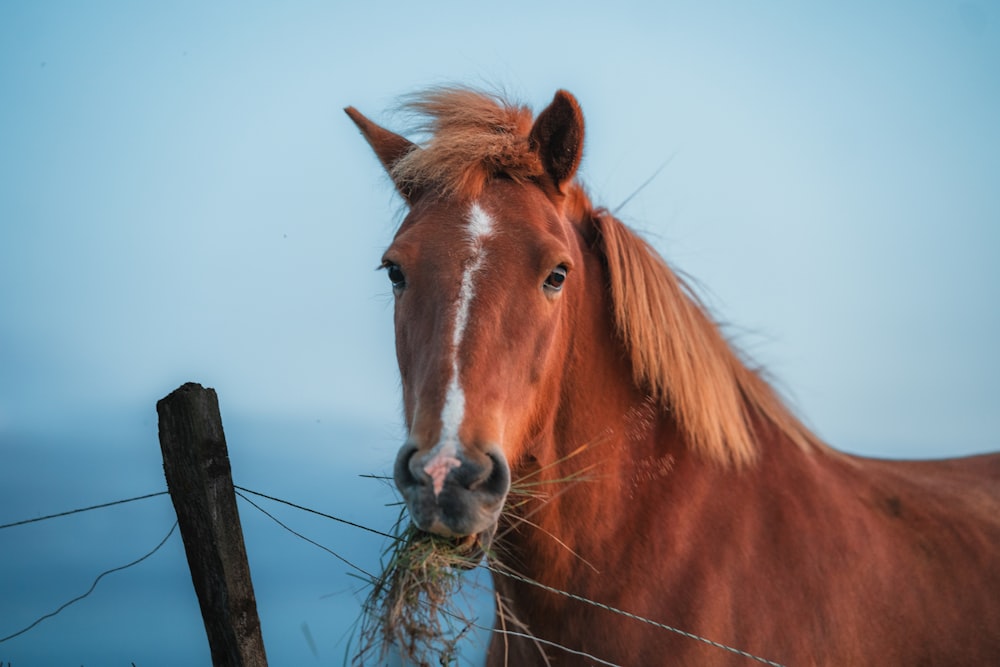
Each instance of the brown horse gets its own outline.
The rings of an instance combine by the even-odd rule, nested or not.
[[[493,94],[448,87],[413,97],[409,106],[425,117],[429,140],[420,146],[372,122],[353,108],[347,109],[407,203],[408,213],[382,260],[395,295],[395,331],[408,436],[398,455],[394,475],[414,523],[425,531],[478,541],[492,553],[498,612],[488,664],[743,665],[751,658],[651,624],[662,623],[785,665],[1000,665],[1000,455],[930,462],[869,460],[831,450],[799,422],[765,380],[729,345],[697,298],[649,246],[606,210],[594,207],[575,177],[583,149],[583,117],[575,98],[561,90],[538,116]]]

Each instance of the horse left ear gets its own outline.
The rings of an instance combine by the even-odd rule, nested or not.
[[[539,114],[531,130],[529,137],[530,146],[538,153],[545,171],[561,193],[565,184],[574,177],[582,156],[584,133],[584,124],[582,111],[576,99],[567,91],[559,89],[550,105]]]
[[[346,107],[345,112],[358,127],[366,140],[372,148],[383,166],[391,177],[393,168],[398,161],[411,151],[417,149],[417,145],[403,137],[380,126],[369,119],[353,107]],[[411,203],[414,194],[408,186],[395,182],[397,189],[407,201]]]

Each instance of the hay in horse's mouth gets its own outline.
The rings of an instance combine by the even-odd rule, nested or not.
[[[447,557],[452,561],[449,566],[464,570],[473,569],[485,553],[485,549],[482,542],[482,534],[459,537],[433,537],[441,543],[441,547],[451,550]]]
[[[400,530],[402,521],[397,526],[396,539],[383,555],[382,571],[372,582],[372,588],[363,606],[361,625],[361,648],[354,660],[354,664],[364,664],[370,661],[382,662],[393,646],[408,664],[450,664],[457,655],[457,643],[473,624],[456,606],[453,599],[460,586],[459,572],[474,568],[483,557],[492,537],[492,531],[463,537],[444,537],[423,531],[410,524]]]

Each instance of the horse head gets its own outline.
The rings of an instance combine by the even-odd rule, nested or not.
[[[527,109],[490,102],[471,115],[467,109],[480,98],[461,90],[443,89],[423,97],[415,104],[432,117],[433,139],[423,147],[377,125],[352,108],[347,109],[405,199],[409,211],[381,260],[395,298],[394,321],[407,435],[395,461],[394,478],[415,524],[424,531],[460,538],[477,537],[484,546],[491,540],[511,484],[511,466],[526,454],[526,445],[554,421],[574,325],[572,302],[581,298],[584,266],[581,232],[569,222],[566,212],[573,199],[568,187],[581,160],[584,122],[576,99],[562,90],[534,121]]]

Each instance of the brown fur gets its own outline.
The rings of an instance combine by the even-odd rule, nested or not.
[[[570,190],[571,218],[578,225],[590,224],[597,228],[607,263],[618,331],[630,354],[636,380],[658,398],[664,408],[673,411],[691,445],[704,456],[716,462],[746,464],[757,456],[752,423],[755,417],[774,425],[803,447],[821,446],[820,441],[794,417],[769,385],[745,365],[719,331],[695,296],[652,248],[608,212],[594,209],[582,186],[576,183]],[[390,168],[395,183],[464,200],[477,198],[491,179],[505,177],[521,183],[541,177],[542,165],[529,140],[533,117],[529,108],[508,103],[501,97],[464,88],[445,87],[410,97],[405,107],[425,118],[420,127],[433,136],[420,150],[410,151]]]
[[[747,658],[532,585],[505,571],[789,665],[889,665],[1000,664],[1000,455],[934,462],[886,462],[843,455],[824,445],[797,420],[767,383],[741,360],[693,294],[647,243],[605,211],[594,207],[580,184],[568,181],[582,151],[582,117],[572,96],[558,92],[541,131],[526,110],[469,90],[444,89],[416,99],[414,108],[430,113],[431,142],[416,150],[362,118],[355,118],[403,192],[433,193],[409,200],[411,208],[385,258],[407,273],[408,288],[396,303],[397,348],[412,450],[424,455],[436,443],[449,364],[448,327],[467,254],[463,239],[470,198],[498,217],[460,353],[466,404],[460,437],[465,456],[487,466],[500,447],[515,483],[500,522],[492,563],[501,612],[497,629],[525,630],[550,644],[496,632],[487,658],[490,665],[589,664],[578,654],[552,648],[553,643],[620,665],[747,665]],[[559,297],[545,296],[540,283],[555,265],[568,269]]]

